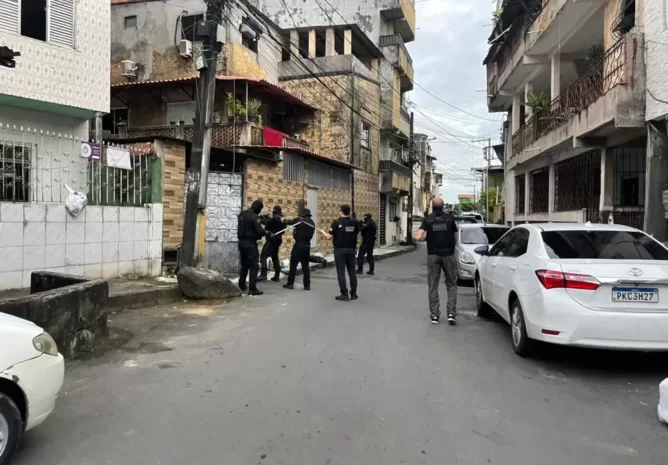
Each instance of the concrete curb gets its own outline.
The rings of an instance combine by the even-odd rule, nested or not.
[[[150,307],[169,303],[180,300],[184,297],[177,283],[172,285],[167,285],[156,288],[137,291],[128,291],[116,293],[109,296],[109,311],[115,312],[145,307]]]
[[[417,244],[412,246],[401,246],[404,248],[386,253],[382,255],[374,255],[375,261],[380,261],[389,258],[391,258],[415,251],[418,247]],[[313,270],[325,268],[330,268],[334,266],[334,262],[332,261],[326,264],[312,263],[310,265],[310,269]],[[289,271],[284,268],[280,270],[282,274],[287,275]],[[302,274],[301,268],[298,268],[296,274],[298,276]]]

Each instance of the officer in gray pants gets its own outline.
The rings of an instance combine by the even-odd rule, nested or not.
[[[459,238],[458,228],[452,216],[444,212],[442,198],[435,198],[432,202],[432,213],[424,218],[416,237],[418,241],[427,241],[428,257],[428,276],[429,304],[432,324],[437,324],[440,319],[440,307],[438,287],[442,269],[445,274],[447,294],[447,318],[449,324],[455,325],[457,313],[456,307],[457,293],[457,263],[454,255],[455,245]]]

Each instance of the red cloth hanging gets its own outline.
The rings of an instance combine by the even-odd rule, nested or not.
[[[285,135],[281,132],[267,127],[263,127],[263,131],[264,145],[272,147],[282,147],[284,138]]]

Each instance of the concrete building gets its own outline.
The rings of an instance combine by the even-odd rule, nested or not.
[[[666,27],[666,2],[658,0],[644,0],[645,54],[647,71],[646,94],[646,116],[648,132],[648,148],[646,166],[645,218],[645,231],[663,240],[668,240],[668,232],[666,222],[666,210],[662,201],[663,197],[663,191],[668,188],[668,135],[666,122],[668,117],[668,82],[666,78],[668,71],[668,31]]]
[[[613,221],[641,228],[646,225],[645,210],[647,135],[645,120],[645,48],[642,30],[644,0],[568,0],[534,1],[503,0],[498,3],[496,24],[490,40],[491,46],[484,63],[487,67],[489,111],[507,112],[510,125],[505,142],[505,198],[506,220],[512,223],[540,221],[607,221],[612,215]]]
[[[381,245],[400,242],[405,239],[410,171],[408,165],[409,115],[405,105],[406,93],[413,89],[414,74],[411,57],[404,44],[415,39],[415,5],[410,0],[383,0],[372,5],[361,2],[330,1],[325,4],[309,4],[296,0],[252,0],[253,4],[280,27],[290,31],[291,58],[282,64],[281,80],[295,93],[299,93],[302,86],[319,88],[318,94],[323,96],[323,85],[333,88],[345,102],[343,108],[356,108],[347,115],[353,122],[353,139],[359,131],[361,141],[365,141],[369,133],[371,142],[371,169],[365,169],[365,150],[358,151],[361,143],[346,141],[346,135],[332,135],[339,145],[344,143],[352,152],[351,160],[355,168],[355,208],[358,213],[369,212],[379,218],[379,241]],[[335,100],[330,103],[336,108],[342,105]],[[314,90],[306,90],[313,95]]]
[[[305,205],[311,210],[318,227],[325,229],[339,214],[339,205],[353,203],[353,195],[362,209],[377,207],[377,175],[371,171],[378,154],[378,135],[368,131],[365,135],[363,120],[346,118],[347,111],[330,91],[301,79],[309,73],[289,59],[290,33],[279,28],[255,8],[243,2],[229,3],[225,12],[224,43],[218,62],[212,136],[212,146],[207,187],[207,215],[202,259],[211,268],[233,273],[237,266],[236,234],[238,214],[255,200],[263,200],[267,212],[275,205],[281,205],[286,216],[295,217]],[[156,148],[165,147],[163,240],[166,261],[176,260],[182,236],[186,169],[189,163],[196,103],[196,66],[201,48],[192,31],[206,8],[204,1],[186,0],[176,5],[155,1],[137,3],[112,0],[112,115],[105,121],[106,139],[128,144],[149,143]],[[341,82],[348,86],[346,79],[356,80],[356,103],[361,109],[370,108],[378,101],[378,86],[364,81],[361,75],[363,66],[350,56],[339,56],[341,66],[347,67]],[[331,252],[332,244],[318,233],[311,244],[317,251]],[[358,159],[349,159],[351,132],[360,146]],[[281,250],[283,259],[288,257],[292,241],[288,233]],[[354,63],[361,70],[352,78],[349,70]],[[365,168],[352,177],[353,164]],[[135,72],[127,75],[128,60]]]
[[[160,273],[160,236],[153,237],[154,225],[162,223],[162,206],[151,195],[151,183],[147,173],[153,166],[153,158],[121,151],[130,169],[111,166],[105,149],[88,145],[90,122],[98,114],[109,112],[109,72],[110,28],[109,3],[105,0],[43,0],[34,2],[8,1],[0,2],[0,45],[19,53],[15,68],[0,67],[0,238],[0,289],[29,287],[32,270],[47,270],[97,278],[110,278],[126,274],[143,275]],[[64,203],[69,193],[67,187],[88,195],[88,206],[76,217],[66,211]],[[124,181],[123,189],[115,180]]]

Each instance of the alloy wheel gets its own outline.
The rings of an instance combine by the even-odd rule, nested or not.
[[[511,323],[511,328],[513,343],[515,347],[519,347],[522,341],[522,328],[521,311],[517,306],[513,307]]]
[[[0,413],[0,458],[4,453],[9,441],[9,426],[8,422],[2,413]]]

